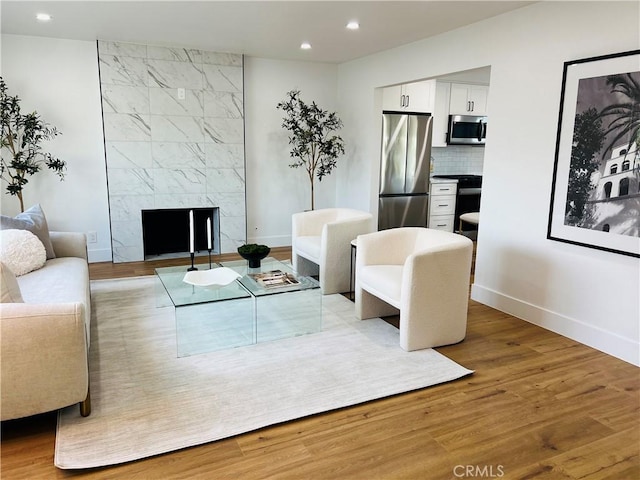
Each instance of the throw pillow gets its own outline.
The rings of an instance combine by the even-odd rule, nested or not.
[[[53,248],[49,235],[49,231],[45,215],[40,205],[36,204],[24,212],[19,214],[14,218],[4,215],[0,216],[0,230],[13,229],[27,230],[35,234],[40,240],[44,246],[46,251],[46,258],[49,259],[55,258],[55,254]]]
[[[0,260],[12,271],[15,276],[19,276],[40,268],[46,263],[46,252],[42,243],[34,234],[27,230],[23,230],[9,229],[0,231]]]
[[[11,270],[2,262],[0,260],[0,279],[1,303],[23,303],[23,299],[21,295],[20,289],[15,276]]]

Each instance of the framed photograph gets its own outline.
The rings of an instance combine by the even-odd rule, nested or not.
[[[640,256],[640,50],[565,62],[564,66],[547,237],[549,239],[636,257]]]

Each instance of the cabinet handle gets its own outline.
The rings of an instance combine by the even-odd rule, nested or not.
[[[405,107],[409,107],[410,97],[409,95],[406,95],[406,102]]]
[[[437,224],[438,227],[443,227],[447,226],[447,224]]]
[[[437,206],[442,207],[446,207],[450,205],[446,204],[440,204]]]
[[[473,112],[475,108],[475,102],[473,101],[471,101],[471,111]]]
[[[471,103],[469,100],[467,103],[467,111],[470,112],[471,110]]]

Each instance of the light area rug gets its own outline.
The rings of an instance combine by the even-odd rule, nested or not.
[[[176,354],[176,329],[173,307],[157,307],[154,277],[132,278],[91,282],[93,309],[90,361],[92,412],[89,417],[81,418],[77,405],[60,410],[58,420],[55,449],[55,466],[64,469],[79,469],[118,464],[222,439],[271,425],[453,380],[474,373],[431,349],[405,353],[399,346],[399,331],[381,319],[361,321],[355,318],[354,304],[339,294],[322,297],[322,332],[180,358]]]

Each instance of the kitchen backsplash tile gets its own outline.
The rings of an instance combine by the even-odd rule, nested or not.
[[[482,146],[449,146],[447,147],[440,147],[432,148],[432,155],[434,166],[432,174],[440,175],[445,174],[482,174],[483,168],[484,152],[485,148]]]

